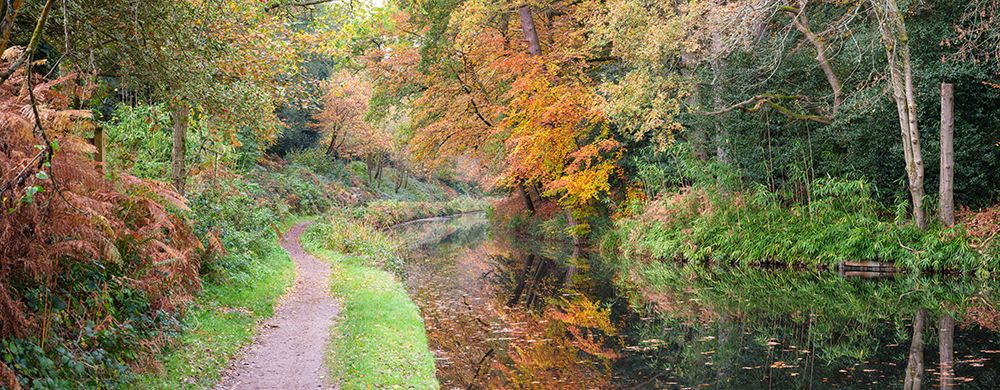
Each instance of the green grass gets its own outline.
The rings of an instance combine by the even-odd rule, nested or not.
[[[337,325],[332,329],[331,346],[328,363],[332,376],[339,379],[340,386],[345,389],[400,388],[428,389],[439,387],[435,374],[434,356],[429,349],[422,318],[417,307],[409,298],[403,286],[395,275],[379,267],[392,262],[372,255],[393,252],[391,241],[369,227],[338,217],[331,217],[331,221],[312,225],[303,236],[302,243],[307,252],[332,263],[331,292],[340,300],[341,310]],[[361,234],[346,234],[342,229],[350,229]]]
[[[224,284],[206,284],[184,319],[184,332],[175,345],[167,352],[163,361],[163,371],[139,376],[132,386],[138,388],[172,389],[177,388],[211,388],[219,381],[222,372],[236,352],[252,341],[258,322],[273,315],[275,304],[293,283],[295,276],[294,265],[286,252],[275,242],[271,252],[260,261],[260,266],[253,269],[253,275],[245,282],[232,282]]]

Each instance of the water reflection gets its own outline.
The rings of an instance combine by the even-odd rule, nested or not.
[[[710,270],[694,268],[664,267],[649,274],[661,289],[644,293],[663,315],[632,330],[639,353],[627,356],[626,371],[658,376],[657,387],[704,384],[713,388],[735,388],[765,384],[770,388],[871,388],[876,386],[923,388],[953,386],[963,388],[998,388],[997,346],[996,295],[992,284],[955,278],[901,277],[879,280],[863,280],[827,274],[757,270]],[[956,318],[963,318],[958,327],[954,326]]]
[[[400,229],[413,243],[407,263],[407,286],[425,318],[429,341],[438,359],[438,376],[444,388],[712,388],[724,389],[789,388],[925,388],[994,389],[1000,385],[1000,332],[996,285],[971,279],[897,275],[889,278],[865,279],[826,273],[793,271],[712,269],[667,265],[646,267],[644,272],[621,276],[641,279],[650,288],[618,292],[604,275],[606,261],[589,261],[576,257],[566,248],[540,246],[491,233],[482,216],[466,216],[454,220],[411,225]],[[640,314],[629,309],[628,299],[649,304]]]

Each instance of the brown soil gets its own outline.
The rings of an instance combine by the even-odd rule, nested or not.
[[[324,363],[331,327],[340,307],[331,295],[329,285],[330,265],[304,252],[298,239],[309,223],[304,223],[294,226],[281,241],[282,247],[289,253],[297,268],[297,276],[295,284],[279,305],[273,317],[261,325],[253,343],[245,348],[224,374],[223,380],[218,384],[217,389],[334,389],[338,387],[327,376],[328,371]]]

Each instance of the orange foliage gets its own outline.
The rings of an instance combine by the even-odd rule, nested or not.
[[[587,74],[586,53],[583,24],[570,4],[556,3],[544,22],[536,23],[545,52],[539,56],[529,54],[516,18],[509,9],[480,1],[468,1],[453,13],[447,48],[431,51],[421,51],[411,43],[410,35],[430,34],[429,28],[410,18],[414,15],[403,13],[395,17],[396,30],[384,32],[398,37],[395,43],[369,54],[368,68],[388,95],[405,96],[409,88],[417,91],[412,102],[415,133],[411,144],[417,157],[431,161],[439,161],[461,155],[471,155],[483,163],[497,167],[497,185],[510,188],[520,184],[538,184],[544,187],[548,196],[555,196],[565,207],[585,206],[610,190],[623,151],[609,131],[601,97],[597,95],[596,83]]]
[[[1000,205],[978,211],[971,211],[965,208],[961,209],[958,214],[958,219],[960,224],[964,225],[967,231],[974,241],[974,245],[982,250],[989,246],[996,236],[1000,234]]]
[[[365,119],[372,94],[371,85],[361,76],[342,71],[338,73],[328,81],[326,87],[327,91],[324,100],[324,108],[316,117],[318,122],[317,127],[327,135],[328,153],[345,154],[349,156],[366,156],[391,151],[393,144],[392,136],[386,129],[373,125]]]

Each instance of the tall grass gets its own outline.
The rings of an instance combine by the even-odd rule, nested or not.
[[[824,179],[813,183],[812,201],[808,203],[787,205],[777,194],[761,188],[735,193],[705,189],[685,189],[679,192],[665,194],[648,204],[642,212],[618,222],[612,234],[624,255],[662,259],[746,265],[772,264],[833,266],[843,261],[880,261],[911,269],[926,270],[957,270],[987,273],[997,270],[995,250],[975,249],[969,245],[970,241],[962,226],[951,227],[935,226],[924,232],[909,224],[899,224],[885,216],[891,214],[872,199],[870,187],[865,182]]]

